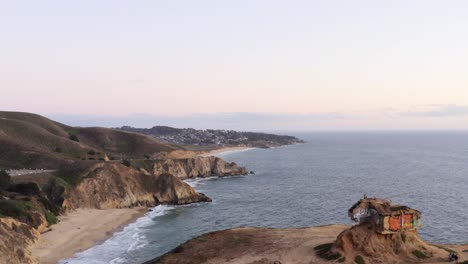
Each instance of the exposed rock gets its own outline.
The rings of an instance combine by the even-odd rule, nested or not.
[[[448,253],[442,249],[430,245],[422,240],[418,235],[416,231],[402,231],[398,233],[385,235],[377,233],[374,227],[370,224],[355,225],[352,228],[344,230],[337,238],[331,250],[333,252],[346,257],[346,259],[354,259],[359,255],[367,263],[417,263],[426,260],[433,260],[443,261]]]
[[[158,175],[168,173],[183,179],[190,178],[201,177],[218,176],[222,177],[224,176],[247,175],[249,171],[245,168],[240,166],[233,162],[227,162],[220,158],[212,156],[208,157],[197,157],[185,159],[169,159],[156,161],[153,167],[153,174]]]
[[[187,204],[199,202],[206,202],[212,200],[202,193],[198,193],[186,183],[180,180],[180,179],[169,174],[162,174],[156,177],[156,188],[158,191],[154,193],[154,195],[158,202],[164,204]]]
[[[28,225],[9,217],[7,218],[0,218],[0,263],[11,264],[37,263],[37,261],[31,254],[28,249],[31,245],[35,243],[39,237],[39,233],[36,229],[32,228]]]
[[[211,201],[208,197],[197,192],[187,184],[183,182],[178,178],[167,174],[154,176],[123,165],[118,163],[103,163],[93,166],[84,176],[84,178],[76,187],[69,190],[64,194],[64,200],[62,206],[67,210],[79,208],[96,208],[100,209],[115,208],[121,208],[137,206],[153,206],[159,204],[185,204],[193,202],[200,202]]]

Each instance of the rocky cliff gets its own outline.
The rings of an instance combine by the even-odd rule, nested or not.
[[[220,176],[221,177],[226,176],[243,175],[247,175],[248,173],[247,169],[238,165],[233,162],[227,162],[220,158],[211,156],[212,157],[196,157],[184,159],[173,159],[159,160],[154,163],[153,170],[153,174],[158,175],[169,173],[182,179],[198,177]]]
[[[36,263],[37,259],[33,258],[27,248],[36,242],[39,237],[39,232],[35,229],[26,224],[9,217],[5,218],[0,218],[0,262],[5,264]]]
[[[154,206],[160,204],[185,204],[199,202],[207,202],[212,200],[203,194],[197,192],[187,184],[183,182],[178,178],[168,174],[164,174],[152,175],[123,165],[119,163],[102,163],[94,166],[85,173],[82,180],[76,187],[66,191],[62,205],[65,210],[70,210],[78,208],[96,208],[100,209],[115,208],[121,208],[137,206]]]

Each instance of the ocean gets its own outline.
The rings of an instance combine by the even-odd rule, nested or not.
[[[422,211],[423,227],[418,231],[423,239],[436,243],[468,243],[468,229],[465,222],[468,218],[468,142],[468,132],[345,132],[339,133],[312,133],[292,134],[308,141],[304,144],[265,149],[254,149],[223,153],[218,156],[246,167],[256,175],[188,180],[189,184],[213,199],[213,203],[203,203],[184,206],[159,206],[102,243],[61,262],[71,264],[80,263],[95,264],[140,263],[161,255],[193,237],[212,231],[243,226],[274,227],[300,227],[333,224],[352,224],[346,210],[364,195],[386,198]]]

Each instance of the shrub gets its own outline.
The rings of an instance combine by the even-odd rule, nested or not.
[[[20,183],[12,185],[8,188],[9,191],[19,193],[26,195],[41,195],[41,191],[39,187],[36,183],[32,182],[27,182],[29,183]]]
[[[47,205],[46,208],[52,211],[56,211],[55,212],[57,215],[60,207],[61,209],[64,199],[63,195],[69,186],[69,185],[66,181],[61,178],[57,177],[52,177],[46,185],[45,185],[43,189],[46,194],[48,198],[48,201],[52,203],[52,205],[48,207]],[[45,205],[43,201],[41,201]]]
[[[127,160],[123,160],[121,163],[125,166],[130,167],[131,166],[131,162]]]
[[[8,200],[0,200],[0,214],[4,216],[9,216],[17,219],[24,222],[29,221],[31,217],[30,216],[29,211],[32,207],[31,203],[22,201]]]
[[[55,152],[60,153],[62,152],[62,149],[60,147],[56,147],[55,150]]]
[[[56,171],[54,174],[56,177],[60,178],[70,185],[74,186],[78,185],[82,178],[83,177],[81,177],[84,172],[86,168],[83,164],[75,164],[71,165],[65,166]]]
[[[365,262],[362,256],[358,255],[355,257],[355,263],[358,264],[365,264]]]
[[[0,170],[0,190],[3,189],[7,189],[10,184],[10,180],[11,178],[6,171],[2,170]]]
[[[418,258],[421,259],[425,259],[430,258],[427,255],[422,252],[418,250],[414,250],[413,252],[412,250],[412,254]]]
[[[93,150],[89,150],[87,153],[90,155],[94,155],[97,153]]]
[[[57,216],[51,212],[47,210],[44,210],[44,216],[49,225],[56,224],[58,221]]]
[[[79,141],[78,137],[74,134],[69,134],[69,139],[74,141],[79,142]]]

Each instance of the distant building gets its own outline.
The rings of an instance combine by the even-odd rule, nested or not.
[[[421,227],[421,212],[406,206],[392,204],[391,201],[377,198],[367,198],[366,196],[360,200],[348,210],[348,214],[351,219],[361,224],[370,223],[376,227],[376,231],[381,234],[393,234],[405,230],[415,230]]]

